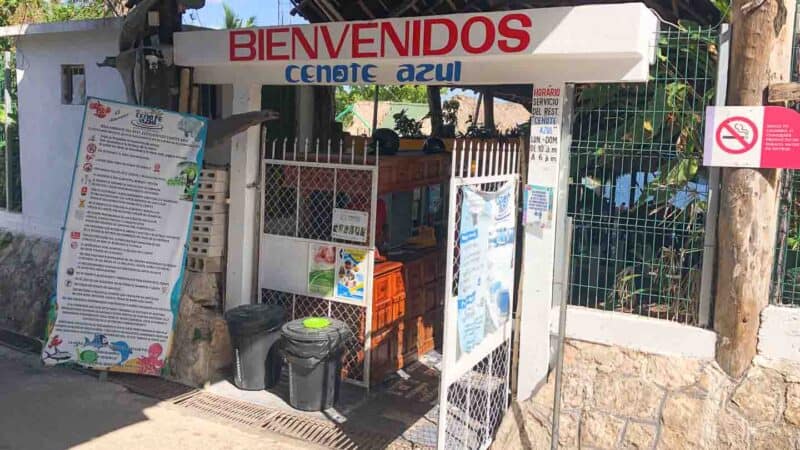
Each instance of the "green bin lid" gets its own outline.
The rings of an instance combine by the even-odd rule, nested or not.
[[[331,323],[330,319],[322,317],[310,317],[303,320],[303,324],[306,328],[315,329],[320,329],[328,327]]]

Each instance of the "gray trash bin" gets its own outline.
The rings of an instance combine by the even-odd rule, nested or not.
[[[279,381],[282,363],[277,343],[280,338],[280,327],[284,324],[286,314],[282,307],[275,305],[256,304],[240,306],[226,312],[224,316],[228,324],[234,350],[234,384],[239,388],[245,390],[261,390],[272,387]]]

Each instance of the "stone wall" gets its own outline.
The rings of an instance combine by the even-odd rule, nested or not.
[[[733,380],[723,373],[715,361],[661,356],[568,339],[565,347],[559,448],[587,449],[800,449],[800,367],[759,358],[742,380]],[[553,373],[550,378],[531,400],[512,405],[498,432],[493,449],[549,449],[554,388]]]
[[[233,358],[231,343],[226,322],[221,315],[222,303],[222,273],[201,273],[186,271],[186,278],[170,356],[170,377],[182,383],[195,386],[224,379],[229,373]]]
[[[0,327],[31,337],[44,338],[49,301],[55,292],[55,273],[58,257],[58,242],[54,240],[0,231]]]

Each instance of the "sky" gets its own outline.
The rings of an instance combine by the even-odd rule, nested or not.
[[[226,4],[234,10],[238,16],[245,19],[251,16],[256,16],[256,24],[262,26],[306,23],[301,16],[293,16],[289,14],[293,6],[290,0],[225,0]],[[206,6],[201,9],[188,11],[184,16],[185,23],[212,28],[221,28],[224,22],[224,14],[222,6],[223,0],[206,0]]]

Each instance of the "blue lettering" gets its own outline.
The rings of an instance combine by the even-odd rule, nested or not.
[[[310,83],[314,82],[313,72],[312,74],[313,66],[309,65],[306,65],[302,67],[301,76],[301,80],[305,83]]]
[[[331,67],[326,65],[316,66],[317,77],[317,81],[321,81],[330,82],[331,78]]]
[[[348,82],[348,70],[347,66],[343,65],[337,65],[333,67],[333,81],[339,83]],[[330,81],[329,79],[325,81]]]
[[[406,83],[414,81],[414,73],[415,69],[414,65],[408,64],[401,64],[399,69],[397,73],[397,81]]]
[[[418,82],[428,82],[433,80],[425,76],[434,70],[434,64],[422,64],[417,66],[419,72],[416,74],[415,79]]]
[[[453,81],[454,63],[449,63],[447,64],[437,64],[435,72],[435,80],[438,82],[448,81],[447,82]]]
[[[288,65],[285,70],[285,76],[286,80],[290,83],[297,83],[300,81],[292,76],[292,72],[299,69],[300,68],[296,65]]]
[[[361,76],[364,82],[371,83],[375,82],[376,75],[370,71],[377,68],[377,66],[372,64],[368,64],[363,66],[362,70],[362,74]]]

